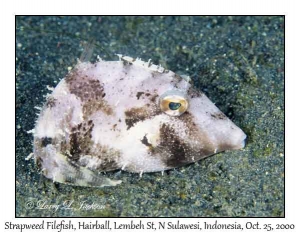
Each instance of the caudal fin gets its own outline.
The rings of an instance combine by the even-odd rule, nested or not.
[[[48,147],[43,148],[43,152],[35,153],[35,158],[39,166],[42,170],[42,172],[47,178],[51,179],[55,182],[78,186],[91,187],[95,187],[114,186],[121,183],[121,180],[112,180],[108,178],[102,176],[98,173],[90,170],[75,163],[68,159],[68,157],[56,151],[52,144],[46,146]]]

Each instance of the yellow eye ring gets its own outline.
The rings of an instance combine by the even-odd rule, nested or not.
[[[179,116],[183,114],[188,108],[188,103],[187,99],[184,94],[184,93],[181,92],[176,90],[172,90],[167,92],[160,97],[160,107],[162,111],[171,116]]]

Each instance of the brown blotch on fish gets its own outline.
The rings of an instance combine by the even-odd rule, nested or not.
[[[102,99],[105,95],[103,86],[101,85],[99,80],[92,77],[86,75],[82,75],[78,72],[75,71],[71,73],[66,77],[66,81],[69,87],[70,93],[75,95],[81,99],[81,101],[86,102],[90,100],[98,99]]]
[[[233,146],[227,143],[220,143],[218,146],[218,151],[225,151],[234,149]]]
[[[72,133],[70,136],[70,155],[69,157],[71,160],[78,161],[82,152],[80,145],[80,142],[79,135],[76,131],[76,133]]]
[[[168,155],[162,158],[167,167],[171,168],[194,162],[200,159],[208,156],[214,153],[214,149],[210,145],[206,143],[207,140],[206,135],[196,130],[190,130],[194,128],[192,123],[186,126],[189,128],[189,137],[194,138],[203,142],[203,147],[194,147],[187,143],[181,138],[177,136],[177,134],[174,129],[170,125],[162,124],[160,131],[160,143],[155,149],[154,147],[154,151],[157,155],[163,151]],[[192,119],[187,113],[185,117]]]
[[[57,100],[53,97],[51,96],[47,98],[46,105],[47,107],[51,108],[55,107],[56,103]]]
[[[138,100],[140,99],[141,95],[145,94],[143,93],[145,92],[137,92],[136,96]]]
[[[148,147],[152,147],[152,144],[148,142],[148,140],[146,136],[148,135],[144,135],[143,139],[141,141],[144,145]]]
[[[145,121],[143,120],[148,119],[160,113],[161,111],[156,107],[152,108],[144,107],[141,107],[137,108],[132,108],[126,111],[125,112],[125,122],[127,126],[127,130],[129,130],[135,124],[140,121]]]
[[[91,101],[84,103],[83,108],[83,118],[86,119],[94,113],[98,111],[102,111],[103,112],[107,115],[112,115],[113,113],[113,112],[112,108],[108,105],[106,101],[102,100],[102,101],[95,100],[91,100]]]
[[[160,141],[162,142],[157,146],[171,155],[168,157],[163,158],[164,161],[167,167],[176,167],[180,165],[182,165],[186,163],[186,149],[188,148],[184,142],[178,137],[173,128],[168,125],[164,123],[161,127],[160,130]]]
[[[195,160],[198,160],[207,156],[214,153],[214,146],[210,144],[210,141],[208,136],[196,123],[196,121],[192,114],[188,111],[187,111],[179,117],[178,120],[179,120],[186,124],[188,135],[190,138],[194,138],[197,142],[198,141],[202,142],[203,147],[193,152],[195,156]]]
[[[150,93],[141,92],[137,92],[136,96],[138,100],[139,100],[142,95],[146,95],[144,96],[148,97],[152,95]],[[154,95],[152,96],[155,96],[156,99],[156,96]]]
[[[70,134],[70,154],[69,158],[74,161],[78,161],[81,155],[84,154],[88,154],[91,146],[92,144],[91,135],[94,125],[92,122],[89,126],[87,122],[82,122],[84,123],[80,123],[76,128],[78,128]]]
[[[120,167],[117,162],[111,159],[111,160],[107,158],[104,158],[102,162],[97,169],[97,171],[112,171],[120,168]]]
[[[223,120],[227,118],[225,114],[221,112],[216,113],[210,114],[212,118],[220,120]]]
[[[48,137],[43,137],[41,140],[41,145],[42,147],[46,147],[47,145],[52,144],[52,138]]]
[[[155,94],[151,96],[150,99],[151,102],[156,103],[157,98],[159,97],[158,94]]]
[[[114,124],[112,128],[113,131],[115,131],[117,126],[117,124]]]

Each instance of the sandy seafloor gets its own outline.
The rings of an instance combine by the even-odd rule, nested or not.
[[[181,216],[208,217],[214,216],[249,217],[284,216],[284,17],[214,17],[52,17],[28,17],[17,17],[16,60],[16,216],[20,217],[61,216],[126,217],[130,216],[177,217]],[[108,54],[120,53],[152,61],[180,74],[190,75],[198,87],[228,116],[248,134],[248,142],[244,150],[220,153],[193,164],[162,173],[149,173],[142,176],[126,172],[111,172],[105,175],[115,179],[120,179],[124,182],[116,187],[94,188],[73,187],[61,184],[56,184],[40,175],[32,159],[27,161],[25,159],[32,151],[32,135],[26,132],[34,127],[38,111],[34,106],[41,106],[45,100],[44,95],[49,92],[45,86],[54,86],[68,73],[68,67],[73,67],[83,51],[84,41],[93,41],[97,43],[91,60],[95,61],[97,55],[109,60]],[[78,208],[82,202],[89,204],[95,204],[92,210]],[[65,201],[73,201],[72,209],[61,208]],[[61,205],[58,209],[47,209],[45,205]],[[45,209],[37,209],[38,204],[44,203]]]

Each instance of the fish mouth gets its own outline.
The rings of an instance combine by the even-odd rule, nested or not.
[[[246,145],[247,141],[247,136],[245,135],[242,140],[238,143],[234,149],[239,150],[239,149],[243,149]]]
[[[237,144],[236,145],[233,149],[239,150],[237,149],[242,149],[246,146],[247,140],[247,136],[245,133],[244,136],[243,136],[241,141]]]
[[[245,147],[248,140],[247,135],[245,135],[245,137],[243,141],[242,142],[242,148],[244,148]]]
[[[242,132],[243,133],[242,135],[238,137],[239,138],[235,140],[228,143],[222,144],[221,143],[220,147],[222,151],[235,150],[243,149],[245,146],[247,142],[247,135]]]

